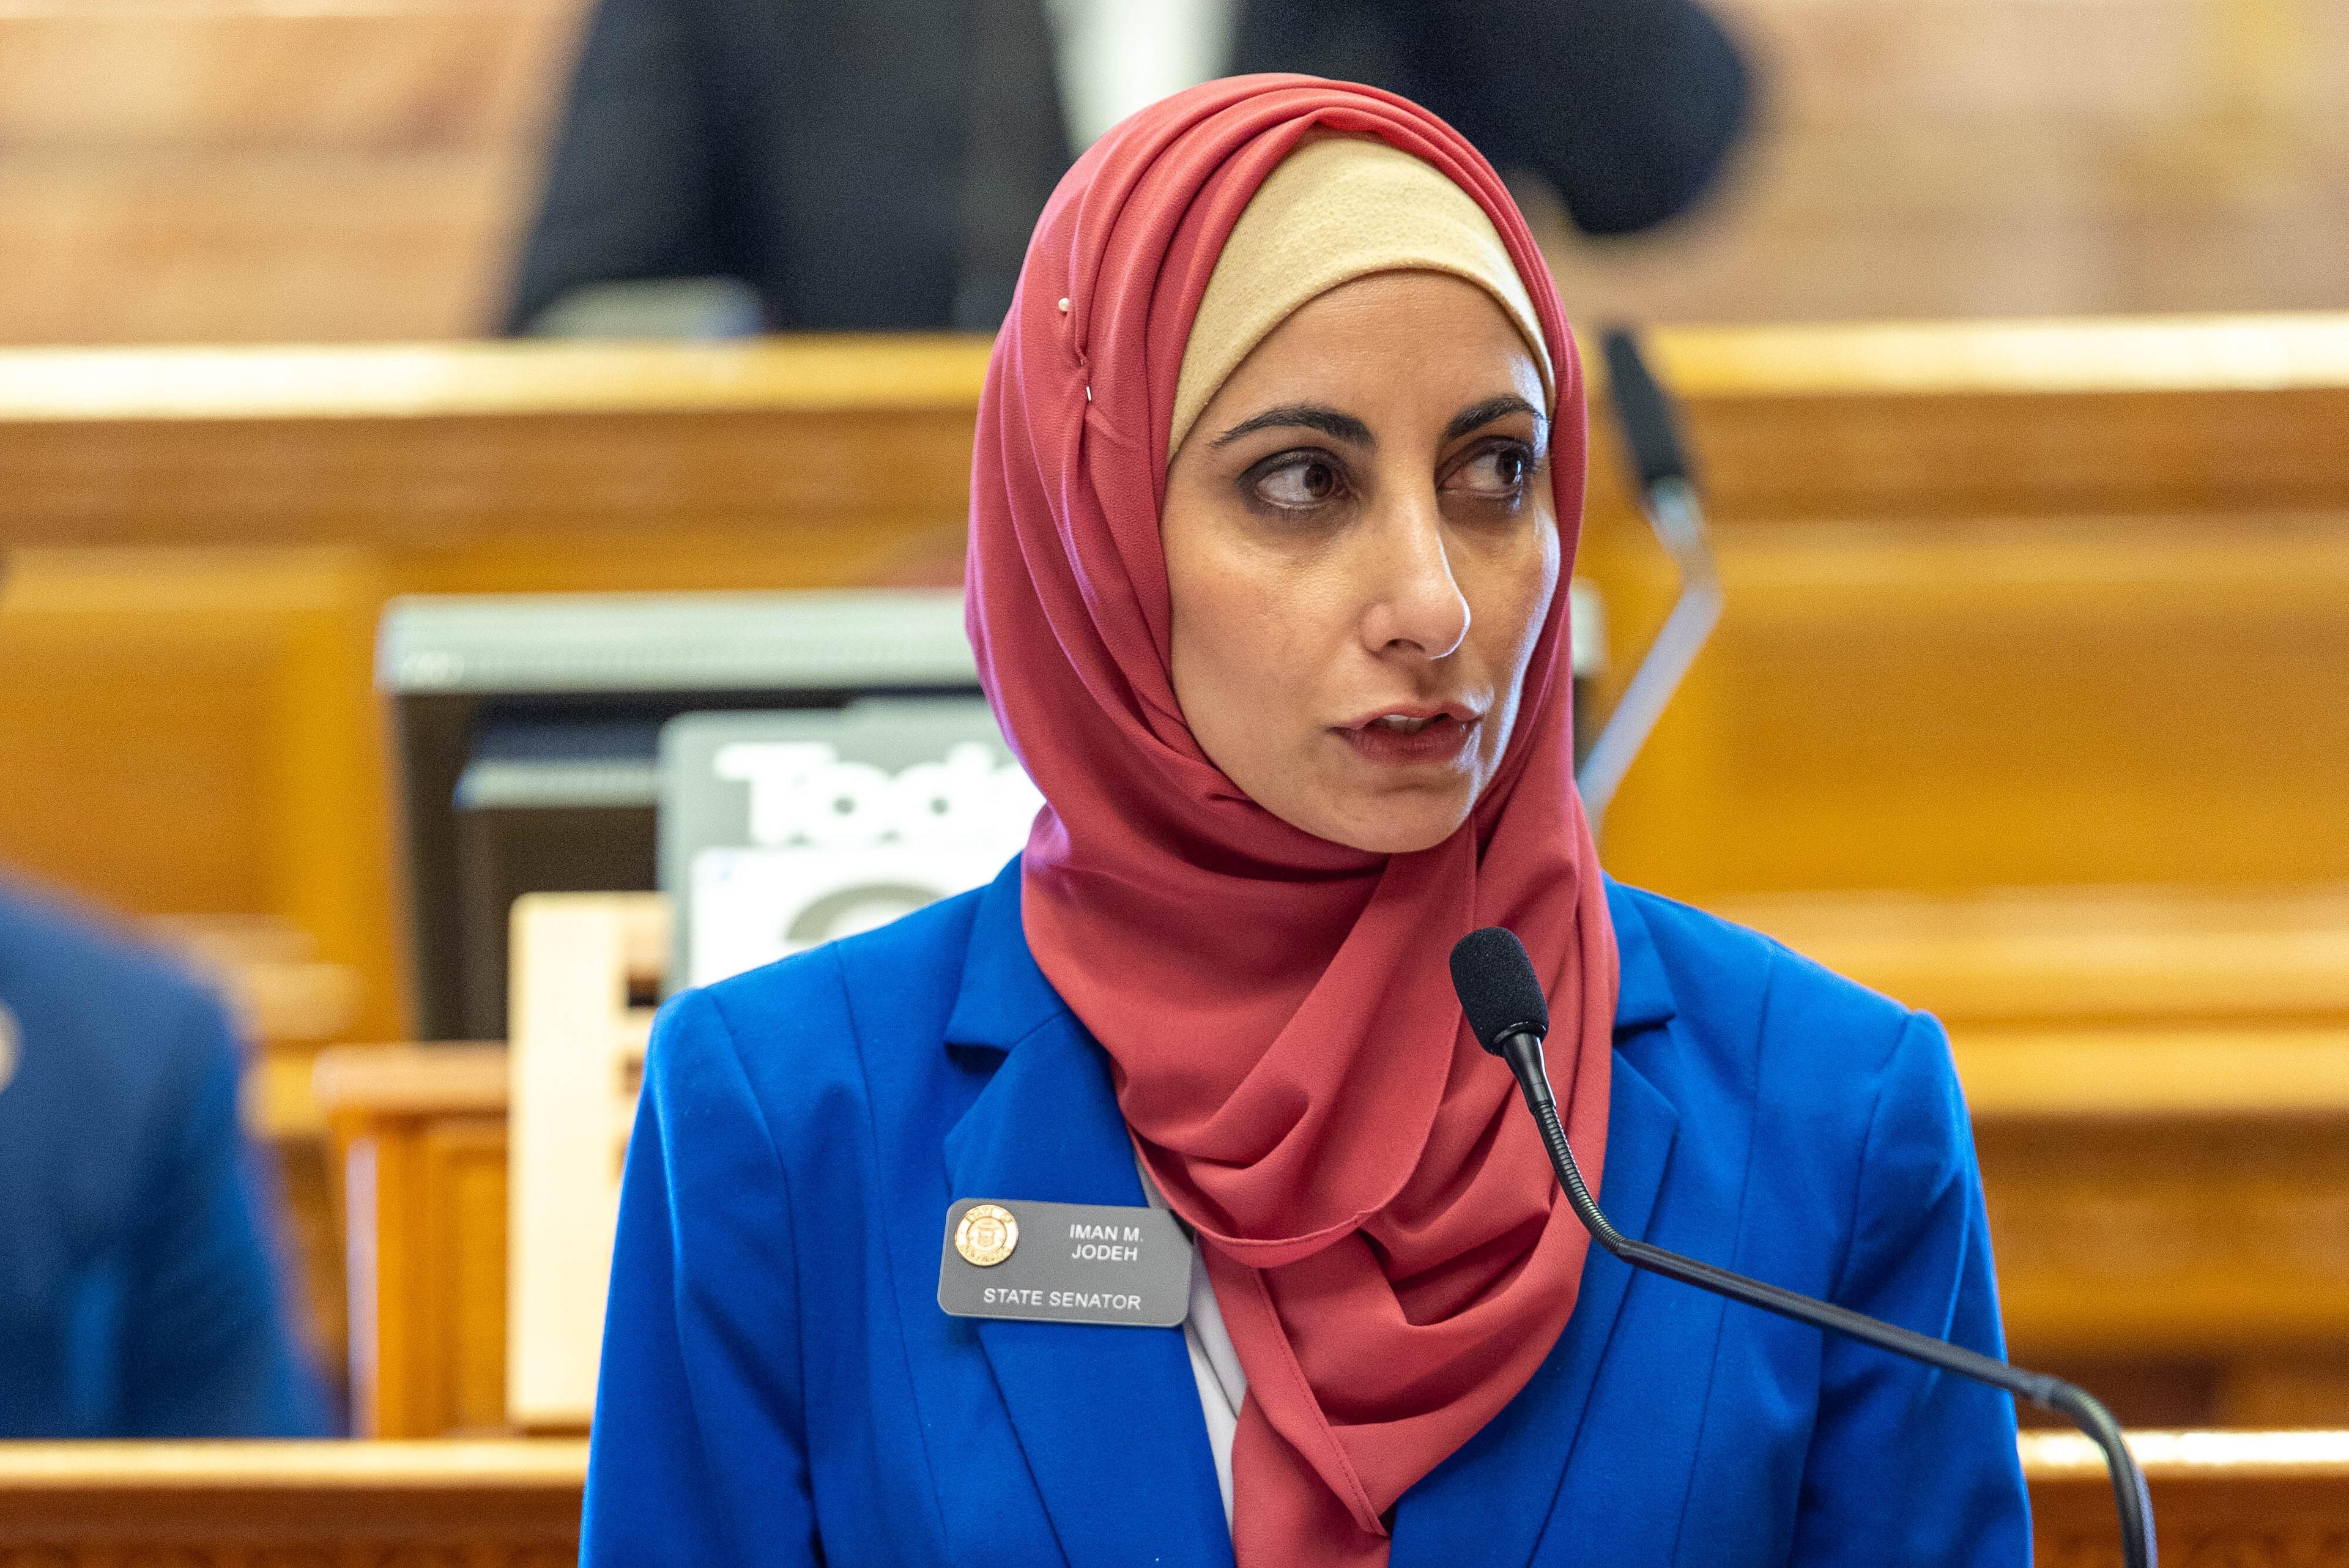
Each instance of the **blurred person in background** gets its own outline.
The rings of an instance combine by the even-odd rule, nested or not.
[[[1503,168],[1542,177],[1583,233],[1612,236],[1649,228],[1689,208],[1710,186],[1749,119],[1749,74],[1729,36],[1692,0],[599,0],[585,39],[508,311],[506,330],[637,336],[725,336],[765,330],[995,330],[1009,300],[1030,231],[1071,154],[1133,109],[1228,72],[1295,71],[1378,85],[1428,105]]]
[[[0,1438],[314,1437],[328,1433],[323,1398],[289,1324],[272,1240],[278,1232],[272,1192],[238,1123],[242,1055],[222,1005],[191,978],[86,915],[0,878]]]

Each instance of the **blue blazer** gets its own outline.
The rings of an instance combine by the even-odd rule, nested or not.
[[[0,1438],[316,1437],[329,1429],[321,1395],[289,1322],[275,1256],[274,1194],[240,1130],[237,1098],[243,1060],[221,1005],[191,978],[92,921],[0,886],[0,1029],[16,1042],[14,1069],[0,1060]]]
[[[934,1299],[945,1212],[957,1196],[1137,1205],[1144,1201],[1103,1054],[1045,981],[1023,940],[1016,861],[989,888],[669,1002],[657,1028],[626,1173],[587,1486],[583,1562],[594,1568],[732,1563],[1230,1565],[1233,1555],[1194,1378],[1180,1330],[952,1319]],[[2007,1397],[1629,1268],[1593,1247],[1572,1318],[1536,1377],[1490,1424],[1402,1497],[1393,1520],[1394,1568],[1453,1565],[2020,1564],[2030,1561],[2027,1507]],[[1609,886],[1623,969],[1601,1202],[1627,1232],[1999,1355],[2002,1342],[1988,1235],[1966,1114],[1940,1027],[1754,935],[1661,898]]]

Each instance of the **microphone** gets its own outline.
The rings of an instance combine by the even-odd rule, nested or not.
[[[1606,1219],[1584,1182],[1557,1110],[1541,1051],[1549,1019],[1541,984],[1517,937],[1494,926],[1473,931],[1454,944],[1449,959],[1453,982],[1470,1027],[1484,1048],[1508,1063],[1538,1127],[1562,1189],[1578,1218],[1597,1242],[1626,1263],[1818,1328],[1835,1332],[1992,1386],[2069,1418],[2101,1449],[2112,1478],[2127,1568],[2155,1568],[2157,1549],[2147,1483],[2109,1410],[2084,1390],[2061,1379],[2016,1367],[1959,1345],[1625,1237]]]

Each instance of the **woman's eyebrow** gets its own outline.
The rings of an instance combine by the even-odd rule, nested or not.
[[[1483,400],[1464,410],[1451,421],[1444,432],[1443,441],[1447,443],[1499,419],[1519,413],[1532,414],[1538,425],[1547,422],[1541,413],[1518,396],[1506,394]]]
[[[1371,449],[1376,443],[1370,428],[1360,419],[1323,406],[1300,404],[1277,407],[1236,424],[1217,436],[1213,444],[1220,446],[1258,431],[1284,427],[1300,427],[1314,430],[1352,445]]]

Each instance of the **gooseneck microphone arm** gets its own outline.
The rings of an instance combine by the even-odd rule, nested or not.
[[[1507,1061],[1542,1136],[1562,1189],[1578,1218],[1597,1242],[1623,1262],[1824,1330],[1835,1332],[1998,1388],[2069,1418],[2101,1449],[2112,1480],[2127,1568],[2155,1568],[2157,1553],[2150,1501],[2144,1477],[2110,1411],[2085,1390],[2056,1377],[2023,1369],[1951,1343],[1695,1260],[1620,1233],[1605,1216],[1586,1185],[1557,1113],[1541,1049],[1548,1021],[1537,978],[1514,935],[1495,927],[1464,937],[1453,954],[1453,976],[1473,1029],[1487,1050]],[[1499,988],[1480,984],[1509,968],[1511,951],[1523,974],[1501,973]]]

